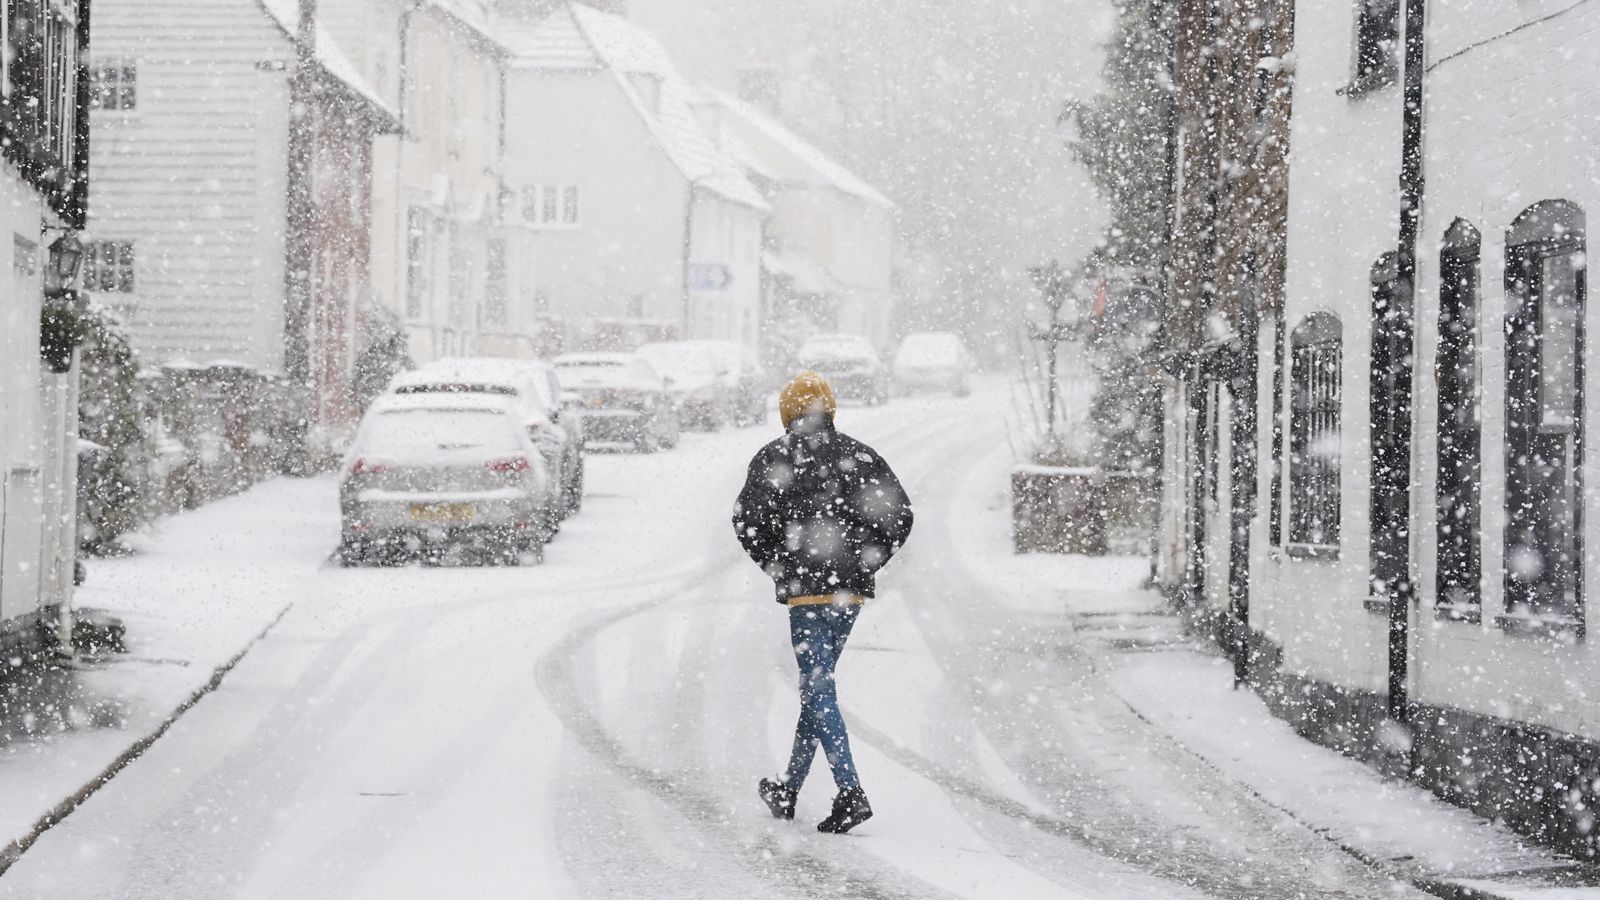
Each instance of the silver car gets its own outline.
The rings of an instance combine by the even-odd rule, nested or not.
[[[555,519],[549,472],[539,449],[521,424],[514,400],[493,394],[426,394],[387,395],[376,399],[363,419],[344,464],[340,490],[342,525],[340,561],[348,565],[415,557],[434,562],[450,549],[465,548],[486,562],[540,562]]]

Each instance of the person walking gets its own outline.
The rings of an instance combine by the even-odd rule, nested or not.
[[[835,429],[836,400],[830,384],[820,375],[806,370],[793,379],[780,393],[780,414],[786,433],[761,449],[752,460],[732,517],[735,531],[746,552],[774,581],[777,601],[788,608],[792,644],[799,670],[800,712],[788,767],[780,780],[761,779],[757,791],[775,818],[793,820],[798,795],[820,744],[839,788],[829,816],[816,826],[820,832],[844,833],[873,816],[856,771],[836,693],[835,668],[863,604],[875,594],[875,575],[905,543],[914,522],[911,503],[891,468],[873,449]]]

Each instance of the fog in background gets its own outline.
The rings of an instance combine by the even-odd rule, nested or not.
[[[1097,88],[1112,13],[1104,3],[1039,0],[977,4],[896,0],[631,0],[627,14],[659,36],[687,76],[736,93],[742,68],[765,67],[777,71],[783,121],[879,187],[898,204],[904,301],[900,327],[913,330],[936,321],[980,322],[1035,297],[1023,268],[1051,258],[1075,262],[1098,241],[1105,219],[1104,206],[1066,146],[1074,130],[1059,118],[1065,104],[1090,97]]]

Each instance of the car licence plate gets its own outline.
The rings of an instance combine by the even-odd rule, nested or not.
[[[411,505],[410,512],[415,521],[434,522],[469,521],[475,517],[475,509],[472,503],[420,503]]]

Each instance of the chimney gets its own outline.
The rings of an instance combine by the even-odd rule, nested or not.
[[[759,109],[776,118],[780,113],[780,91],[778,70],[773,67],[753,67],[740,70],[738,77],[738,95],[742,101]]]

